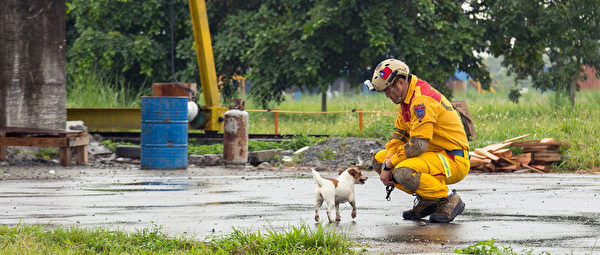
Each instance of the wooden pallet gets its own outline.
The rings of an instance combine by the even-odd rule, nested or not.
[[[71,163],[71,147],[76,150],[78,164],[87,163],[88,161],[88,152],[89,136],[87,132],[69,132],[62,130],[46,129],[18,127],[0,127],[0,160],[8,160],[8,156],[6,152],[6,147],[11,146],[53,147],[60,147],[59,157],[61,166],[69,166]]]

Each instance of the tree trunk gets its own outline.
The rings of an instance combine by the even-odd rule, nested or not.
[[[326,112],[327,110],[327,92],[326,90],[322,92],[321,103],[321,110],[322,112]]]
[[[581,75],[581,71],[578,70],[573,76],[573,77],[570,83],[569,92],[569,97],[572,108],[573,109],[575,109],[575,102],[576,90],[578,85],[578,81]],[[582,63],[581,58],[578,58],[577,61],[579,69],[581,69],[582,65]]]

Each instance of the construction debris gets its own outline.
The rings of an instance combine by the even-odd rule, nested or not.
[[[513,138],[508,139],[499,144],[494,144],[486,146],[482,148],[477,148],[473,151],[469,153],[470,157],[471,172],[505,172],[526,173],[530,172],[547,173],[551,171],[551,164],[562,161],[562,158],[559,150],[561,146],[567,146],[570,144],[563,142],[558,142],[551,138],[547,138],[536,140],[517,141],[530,136],[527,134]],[[520,151],[516,148],[521,148],[522,153],[513,156],[513,151]]]

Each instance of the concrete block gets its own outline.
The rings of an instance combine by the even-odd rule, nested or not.
[[[141,147],[136,145],[118,145],[116,148],[116,153],[118,157],[133,158],[139,159],[141,156]]]
[[[283,152],[283,150],[279,149],[275,150],[266,150],[250,152],[249,159],[249,163],[250,163],[255,166],[259,165],[260,163],[265,162],[272,160],[277,156],[281,156]]]

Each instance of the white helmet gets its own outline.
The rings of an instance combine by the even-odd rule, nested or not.
[[[388,86],[392,85],[396,78],[400,78],[405,79],[409,76],[410,72],[409,67],[403,62],[399,60],[395,59],[388,59],[383,61],[375,68],[371,82],[365,80],[365,84],[369,90],[374,91],[380,92],[385,90]]]

